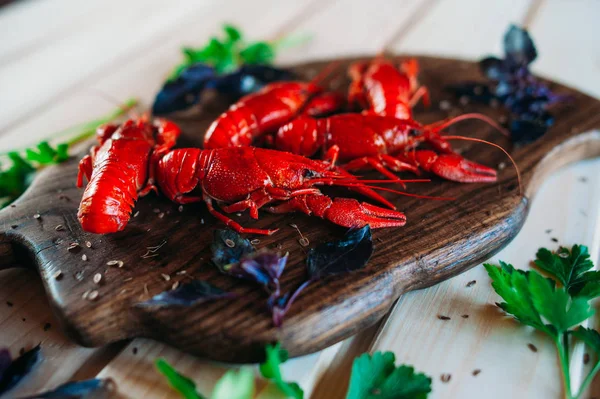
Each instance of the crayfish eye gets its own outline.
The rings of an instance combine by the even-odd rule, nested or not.
[[[303,172],[303,177],[306,178],[310,178],[318,176],[316,175],[318,174],[314,171],[309,169],[305,169]]]

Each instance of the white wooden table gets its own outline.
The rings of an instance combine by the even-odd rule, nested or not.
[[[0,151],[34,143],[49,134],[106,113],[115,106],[95,93],[98,89],[120,100],[136,95],[148,104],[163,80],[179,58],[179,48],[184,44],[201,44],[227,21],[238,25],[252,38],[272,38],[295,33],[311,33],[312,42],[281,54],[278,63],[289,63],[339,55],[374,54],[384,46],[393,51],[452,56],[476,59],[489,52],[501,52],[501,39],[510,22],[528,26],[541,53],[534,65],[534,71],[600,98],[600,30],[597,19],[600,14],[600,0],[401,0],[240,1],[226,0],[86,0],[27,0],[0,9]],[[543,336],[519,327],[511,320],[501,317],[492,304],[497,300],[483,267],[479,267],[437,286],[401,297],[386,321],[326,350],[288,362],[284,371],[287,379],[298,381],[311,398],[343,399],[353,358],[364,351],[391,350],[400,362],[408,363],[434,377],[432,398],[558,398],[562,388],[554,349]],[[125,398],[177,398],[154,370],[153,361],[161,355],[198,382],[199,390],[208,393],[225,368],[193,357],[159,343],[141,339],[97,349],[80,348],[72,343],[57,329],[38,277],[31,271],[16,269],[0,272],[0,346],[8,346],[14,354],[41,341],[47,361],[10,395],[25,395],[72,380],[97,376],[114,378]],[[563,244],[583,243],[589,245],[594,260],[599,258],[600,159],[567,167],[547,181],[536,196],[524,229],[511,244],[496,257],[525,268],[539,246],[558,247],[551,237]],[[582,373],[583,363],[572,362],[576,381]],[[453,375],[448,384],[440,381],[442,372]],[[533,354],[526,345],[533,342],[540,350]],[[451,321],[439,321],[437,314],[450,315]],[[600,380],[591,389],[600,395]],[[473,279],[478,283],[468,289],[465,284]],[[471,374],[475,368],[483,370],[476,378]],[[53,326],[46,332],[43,326],[49,321]]]

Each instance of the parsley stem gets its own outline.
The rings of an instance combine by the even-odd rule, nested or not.
[[[571,392],[570,370],[569,366],[568,357],[568,346],[563,345],[563,339],[562,339],[565,335],[565,333],[560,333],[555,339],[555,343],[557,347],[558,351],[559,358],[562,370],[563,377],[564,383],[565,399],[574,399]]]
[[[587,388],[588,386],[593,380],[595,376],[600,370],[600,361],[599,359],[593,368],[586,377],[574,398],[575,399],[577,399],[581,397]]]
[[[109,122],[118,117],[126,113],[132,108],[138,104],[138,100],[135,98],[130,98],[121,106],[116,110],[102,118],[91,122],[83,126],[85,130],[76,136],[68,140],[66,143],[69,146],[76,144],[94,135],[95,131],[99,126]]]
[[[126,101],[116,110],[105,116],[95,120],[76,125],[62,131],[53,134],[48,138],[41,141],[47,141],[69,135],[75,132],[80,132],[78,135],[70,139],[66,142],[69,146],[73,145],[93,136],[98,126],[102,125],[109,122],[118,117],[123,115],[138,104],[138,100],[135,98],[131,98]],[[1,152],[0,156],[5,156],[12,152],[16,152],[21,153],[25,151],[25,149],[20,149],[18,150],[13,150],[6,152]]]

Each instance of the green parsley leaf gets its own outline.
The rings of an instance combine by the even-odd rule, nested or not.
[[[500,261],[500,267],[489,264],[483,264],[492,280],[492,285],[495,290],[506,302],[498,304],[504,311],[512,315],[522,323],[543,331],[547,330],[538,312],[534,306],[529,289],[528,273],[516,269],[511,265]]]
[[[589,257],[588,247],[581,245],[574,245],[571,250],[561,247],[558,251],[554,253],[545,248],[538,249],[535,262],[536,266],[545,271],[558,280],[567,290],[570,294],[575,295],[579,293],[587,283],[592,281],[596,282],[600,281],[600,275],[596,272],[587,272],[594,266]],[[590,292],[592,287],[591,285],[586,292]],[[592,285],[600,285],[597,282]]]
[[[41,141],[37,146],[37,151],[29,148],[25,150],[26,154],[26,159],[37,163],[42,166],[64,162],[68,159],[68,144],[64,143],[58,145],[55,150],[47,141]]]
[[[33,179],[35,173],[35,169],[30,163],[25,160],[16,152],[9,152],[7,155],[11,163],[10,167],[4,169],[0,171],[0,204],[2,208],[7,205],[21,195],[29,185]]]
[[[238,370],[229,370],[221,377],[215,386],[210,399],[252,399],[255,391],[254,374],[251,369],[246,368],[242,368]]]
[[[157,368],[167,379],[171,387],[179,393],[184,399],[206,399],[197,392],[195,383],[190,379],[177,372],[165,359],[158,359],[155,364]]]
[[[553,283],[536,272],[531,272],[528,274],[531,299],[536,309],[557,331],[561,333],[566,331],[570,328],[579,324],[594,314],[588,302],[588,298],[579,297],[571,298],[565,288],[556,288]]]
[[[239,53],[241,60],[246,64],[268,64],[272,63],[275,57],[275,51],[272,45],[265,42],[256,42],[249,45]]]
[[[223,29],[226,35],[229,42],[236,42],[242,40],[242,34],[240,30],[234,26],[229,24],[224,24]]]
[[[597,330],[585,328],[580,326],[580,327],[573,331],[571,331],[571,334],[586,344],[598,355],[600,355],[600,334]]]
[[[281,364],[288,360],[288,352],[284,349],[280,348],[280,344],[278,343],[274,345],[267,345],[266,349],[266,358],[264,363],[260,364],[259,368],[262,376],[273,381],[286,398],[302,399],[304,394],[303,391],[297,383],[284,382],[280,368]]]
[[[356,358],[353,364],[349,387],[346,399],[424,399],[431,390],[431,378],[421,373],[416,373],[412,367],[403,365],[395,367],[395,355],[391,352],[377,352],[372,355],[366,353]]]

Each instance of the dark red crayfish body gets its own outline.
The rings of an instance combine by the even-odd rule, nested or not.
[[[440,130],[458,121],[468,119],[479,119],[494,124],[489,118],[476,114],[467,114],[448,121],[427,126],[422,125],[410,119],[406,120],[376,115],[370,114],[342,114],[320,119],[315,119],[303,116],[281,127],[276,136],[275,147],[280,150],[311,157],[321,149],[324,157],[335,164],[338,160],[343,163],[346,170],[374,169],[391,179],[398,179],[392,172],[409,171],[416,172],[420,169],[433,173],[446,179],[465,183],[474,182],[496,182],[496,170],[470,161],[455,153],[445,136],[439,134]],[[426,142],[434,151],[416,149]]]
[[[278,82],[266,86],[258,92],[243,97],[215,120],[208,129],[204,139],[204,149],[210,149],[252,145],[253,141],[264,135],[276,132],[278,128],[303,112],[313,116],[330,113],[341,106],[340,96],[329,93],[319,94],[322,90],[313,83],[295,82]]]
[[[158,162],[156,173],[158,185],[162,193],[175,202],[183,204],[204,201],[213,216],[240,233],[271,234],[277,231],[243,227],[216,209],[212,203],[217,202],[225,213],[249,211],[252,218],[258,218],[258,210],[268,204],[267,211],[274,213],[283,213],[297,211],[323,218],[346,227],[361,227],[368,223],[374,228],[401,226],[406,222],[404,214],[395,210],[382,208],[352,199],[344,198],[329,198],[316,187],[324,185],[347,187],[394,208],[390,203],[354,176],[327,163],[284,152],[250,147],[237,147],[205,150],[191,148],[172,150]]]
[[[349,103],[357,104],[367,112],[382,116],[394,117],[402,119],[412,119],[412,109],[419,99],[423,98],[425,104],[429,105],[429,96],[426,88],[418,85],[417,76],[419,68],[418,63],[414,58],[401,62],[399,69],[391,62],[380,56],[371,61],[355,63],[350,66],[348,73],[352,81],[349,91]]]

